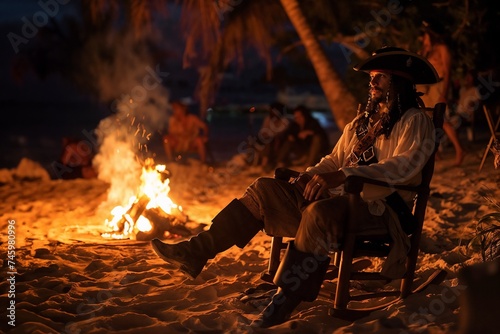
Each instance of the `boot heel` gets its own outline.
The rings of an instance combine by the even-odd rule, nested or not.
[[[280,324],[288,320],[295,308],[299,305],[301,301],[314,301],[317,297],[330,262],[329,256],[302,252],[295,249],[293,241],[290,241],[283,259],[275,275],[274,282],[279,288],[277,292],[273,297],[271,301],[261,314],[259,319],[251,323],[255,327],[266,328]]]
[[[151,242],[152,247],[156,254],[165,261],[181,271],[192,279],[194,279],[200,274],[208,259],[209,258],[201,258],[200,256],[193,254],[187,242],[182,242],[178,244],[167,244],[158,239],[153,239]]]

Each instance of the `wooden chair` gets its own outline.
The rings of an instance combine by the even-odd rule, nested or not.
[[[496,121],[494,120],[493,115],[490,110],[488,106],[483,105],[483,109],[485,114],[489,130],[490,130],[490,138],[487,146],[484,152],[479,168],[479,172],[481,171],[484,165],[486,159],[495,140],[500,139],[500,132],[499,128],[500,124],[500,114],[497,113],[496,117],[497,117]],[[497,109],[498,112],[498,106]]]
[[[332,270],[327,273],[327,279],[337,279],[337,283],[331,315],[341,318],[352,320],[368,315],[372,311],[384,308],[402,298],[422,290],[432,283],[439,284],[447,274],[444,270],[437,270],[422,284],[416,288],[413,286],[421,236],[430,190],[430,184],[434,170],[435,154],[443,133],[442,129],[444,113],[446,108],[446,103],[437,103],[434,108],[426,108],[432,114],[436,133],[436,143],[431,157],[422,170],[422,183],[418,186],[397,185],[356,176],[349,176],[345,183],[345,190],[349,195],[349,204],[350,212],[355,213],[361,199],[360,194],[364,184],[372,184],[395,189],[412,191],[417,193],[413,214],[418,222],[416,230],[410,235],[411,246],[407,256],[406,273],[402,279],[399,289],[391,291],[372,292],[361,295],[350,295],[350,280],[381,280],[387,283],[391,281],[379,272],[368,272],[361,270],[367,267],[366,263],[359,264],[359,258],[366,262],[366,257],[386,257],[389,253],[392,242],[389,235],[360,236],[355,233],[357,223],[355,214],[350,214],[349,222],[344,235],[344,241],[339,251],[334,254]],[[270,283],[279,265],[282,249],[287,246],[282,237],[273,236],[272,240],[268,270],[260,276]],[[393,296],[391,301],[368,308],[359,308],[349,305],[351,301],[376,300]],[[298,175],[298,172],[284,169],[277,169],[274,177],[287,180]]]

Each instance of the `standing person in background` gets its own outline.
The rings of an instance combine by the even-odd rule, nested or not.
[[[447,96],[450,87],[451,67],[451,63],[452,59],[450,50],[444,39],[445,32],[443,27],[436,22],[427,21],[423,21],[422,47],[420,53],[423,56],[434,66],[440,78],[440,82],[430,85],[422,85],[418,86],[419,91],[425,93],[421,98],[426,107],[434,107],[435,104],[441,102],[449,103]],[[461,144],[455,129],[449,120],[444,120],[443,129],[455,148],[455,166],[461,165],[465,156],[465,152]]]
[[[206,145],[208,141],[208,125],[195,115],[188,113],[188,106],[177,99],[171,103],[173,114],[169,117],[168,133],[163,136],[163,146],[169,162],[174,161],[173,155],[180,153],[194,152],[198,153],[201,162],[205,164],[206,158]]]

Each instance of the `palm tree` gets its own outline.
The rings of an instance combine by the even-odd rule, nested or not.
[[[352,95],[326,55],[319,42],[308,23],[303,13],[297,0],[280,0],[283,7],[300,38],[304,46],[308,56],[314,68],[321,86],[329,104],[337,126],[341,129],[354,118],[356,111],[355,107],[356,101],[353,95]]]
[[[265,1],[261,0],[243,1],[218,1],[217,3],[208,1],[186,0],[183,4],[183,12],[186,17],[184,24],[189,30],[184,59],[185,65],[190,66],[201,58],[210,55],[205,66],[198,66],[200,70],[199,92],[200,108],[202,112],[208,108],[219,84],[219,73],[232,61],[236,59],[239,65],[243,65],[243,46],[249,44],[255,48],[266,64],[269,78],[272,67],[271,50],[277,43],[275,35],[280,34],[277,30],[290,24],[285,20],[288,16],[299,36],[302,43],[312,64],[330,107],[337,125],[341,130],[356,114],[356,99],[349,90],[332,64],[308,23],[297,0]]]
[[[182,3],[182,24],[187,34],[183,60],[184,67],[198,68],[199,76],[197,91],[202,116],[212,104],[221,80],[221,74],[233,61],[243,68],[245,48],[251,47],[255,49],[266,65],[267,79],[271,78],[273,63],[271,50],[275,49],[284,30],[292,25],[306,51],[328,102],[338,128],[342,129],[355,115],[356,100],[328,58],[297,0],[221,0],[215,1],[187,0],[182,1],[156,0],[147,1],[139,0],[88,0],[82,7],[85,31],[95,31],[96,27],[107,26],[113,21],[118,22],[120,17],[126,18],[119,26],[122,31],[133,30],[138,42],[151,31],[152,13],[164,11],[168,3]],[[355,43],[357,37],[342,37],[338,34],[331,40],[344,45],[360,58],[366,57],[367,53]],[[325,9],[333,6],[330,2],[314,1],[308,4],[314,15],[319,14]],[[334,27],[336,16],[331,15]]]
[[[97,27],[105,25],[120,18],[121,29],[133,30],[138,40],[148,36],[152,21],[152,13],[165,12],[166,5],[174,3],[182,6],[182,24],[186,33],[186,43],[183,59],[184,66],[199,69],[198,96],[202,115],[213,102],[224,70],[231,64],[235,63],[242,67],[245,61],[243,54],[247,48],[255,49],[266,65],[268,80],[271,76],[273,65],[272,50],[294,50],[297,41],[283,45],[283,35],[289,38],[290,27],[298,36],[312,65],[329,104],[338,128],[342,129],[355,115],[356,98],[348,87],[351,83],[341,77],[321,46],[320,39],[338,43],[361,59],[368,55],[365,49],[373,49],[385,44],[392,44],[412,49],[418,30],[411,21],[419,21],[420,6],[425,13],[430,12],[429,7],[436,13],[446,11],[460,24],[457,28],[461,33],[455,37],[458,46],[469,45],[463,41],[473,31],[465,28],[473,22],[481,22],[484,6],[478,4],[478,0],[467,1],[463,11],[461,6],[436,7],[436,4],[406,5],[404,12],[391,16],[389,25],[381,24],[365,45],[361,42],[367,35],[362,28],[353,33],[353,28],[366,27],[367,23],[376,21],[372,13],[382,13],[388,5],[386,1],[378,0],[355,2],[340,2],[309,0],[182,0],[89,0],[81,5],[84,16],[84,31],[95,31]],[[467,64],[477,58],[476,51],[461,47],[457,59],[468,59]],[[329,20],[322,26],[318,26],[319,18]]]

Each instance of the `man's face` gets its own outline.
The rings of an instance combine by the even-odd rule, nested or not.
[[[301,127],[303,127],[305,124],[305,118],[301,111],[295,111],[293,115],[295,122]]]
[[[391,79],[391,75],[389,74],[377,71],[371,71],[370,74],[369,92],[372,100],[377,103],[384,101],[384,98],[390,86]]]

